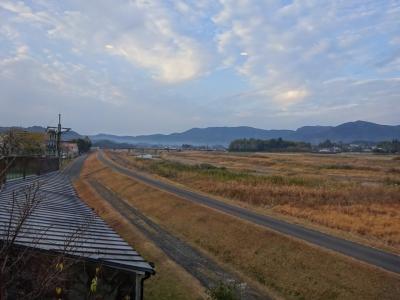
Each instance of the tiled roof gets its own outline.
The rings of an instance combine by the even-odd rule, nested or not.
[[[24,180],[20,179],[8,182],[0,193],[0,240],[5,238],[12,207],[13,191],[17,191],[35,182],[39,182],[39,189],[40,201],[38,205],[33,211],[24,224],[21,231],[16,240],[16,244],[48,251],[61,252],[71,256],[98,262],[104,265],[132,272],[139,272],[154,273],[154,269],[126,242],[111,228],[90,208],[78,197],[68,177],[59,172],[54,172],[40,176],[32,176]],[[18,192],[14,207],[22,205],[25,201],[23,193]],[[14,209],[13,220],[17,219],[18,209]]]

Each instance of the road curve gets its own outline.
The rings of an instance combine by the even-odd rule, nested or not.
[[[136,172],[132,169],[128,169],[104,157],[103,151],[98,151],[98,158],[101,162],[114,170],[125,175],[129,176],[146,184],[173,194],[179,197],[199,204],[204,205],[264,227],[303,240],[307,242],[327,249],[332,250],[366,263],[395,273],[400,274],[400,256],[337,237],[333,236],[295,224],[290,223],[268,216],[259,214],[237,206],[231,205],[211,197],[191,191],[179,187]]]
[[[78,178],[79,176],[84,163],[87,157],[87,154],[84,154],[76,158],[66,166],[64,170],[62,170],[62,173],[70,177],[71,180],[74,180]]]

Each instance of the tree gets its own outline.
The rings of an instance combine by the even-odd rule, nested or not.
[[[394,140],[381,142],[377,144],[377,149],[376,147],[375,152],[392,153],[400,153],[400,141],[395,139]]]
[[[331,148],[335,146],[335,144],[333,143],[328,139],[318,145],[319,148]]]
[[[23,137],[21,137],[22,155],[41,155],[45,154],[46,146],[46,134],[44,133],[32,132],[23,132],[19,134]]]
[[[309,143],[288,141],[282,139],[282,138],[266,140],[256,139],[250,138],[252,139],[240,139],[232,141],[229,147],[229,151],[238,151],[253,152],[257,151],[262,152],[262,151],[267,152],[306,152],[311,151],[311,146]]]
[[[17,130],[11,129],[10,130],[0,136],[0,156],[9,156],[20,152],[21,150],[21,141],[20,137],[17,133]]]
[[[92,145],[91,140],[86,136],[84,139],[80,138],[74,141],[77,143],[78,149],[80,154],[85,153],[89,151]]]
[[[43,133],[32,132],[28,132],[16,129],[11,129],[0,137],[0,156],[10,156],[37,155],[41,155],[45,153],[45,145],[46,135]]]

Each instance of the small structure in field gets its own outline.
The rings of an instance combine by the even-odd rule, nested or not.
[[[152,154],[148,154],[144,153],[146,154],[140,154],[136,156],[137,158],[146,159],[153,159],[153,155]]]

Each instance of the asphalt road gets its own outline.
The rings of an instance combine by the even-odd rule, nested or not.
[[[71,180],[73,180],[79,177],[83,164],[87,157],[87,154],[84,154],[76,158],[66,166],[64,170],[62,170],[62,173],[70,177]]]
[[[290,223],[268,216],[259,214],[246,209],[225,203],[214,198],[181,188],[134,171],[126,168],[104,157],[103,152],[99,151],[98,156],[100,161],[114,170],[121,173],[129,176],[146,184],[173,194],[177,196],[196,203],[207,206],[230,215],[234,216],[259,225],[307,242],[345,255],[377,267],[396,273],[400,274],[400,256],[340,238],[336,237],[295,224]]]

